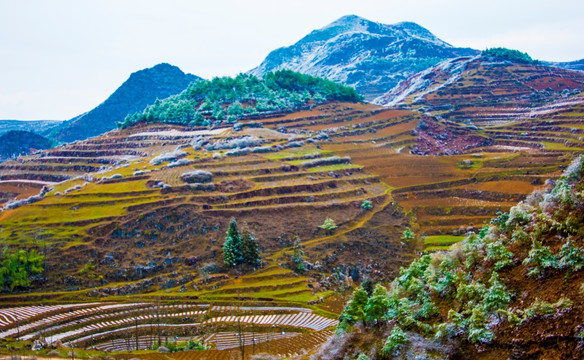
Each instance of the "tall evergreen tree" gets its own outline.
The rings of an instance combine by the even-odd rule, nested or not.
[[[248,231],[244,230],[242,235],[241,242],[241,250],[243,259],[243,263],[256,267],[259,265],[260,261],[259,251],[257,239]]]
[[[223,247],[224,253],[224,261],[226,266],[230,267],[234,267],[242,263],[242,243],[240,235],[238,229],[236,221],[233,217],[230,221],[228,230],[226,234],[226,240]]]
[[[223,246],[223,254],[224,262],[227,267],[234,267],[238,265],[239,261],[238,262],[239,256],[238,258],[237,250],[234,243],[233,238],[232,238],[228,236]]]

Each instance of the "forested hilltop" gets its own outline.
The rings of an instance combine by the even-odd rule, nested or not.
[[[374,287],[366,283],[356,290],[341,316],[337,334],[320,354],[325,359],[356,358],[360,359],[379,358],[427,359],[458,358],[486,359],[496,355],[501,358],[560,358],[565,359],[578,358],[584,345],[584,316],[582,296],[584,289],[584,161],[580,157],[566,171],[550,191],[534,193],[507,213],[501,213],[477,234],[473,233],[449,252],[442,252],[423,256],[401,271],[388,290],[379,284]]]
[[[283,70],[265,74],[261,79],[253,75],[241,74],[235,77],[217,77],[211,80],[204,80],[193,82],[181,93],[162,100],[157,100],[154,104],[147,107],[143,112],[130,115],[118,126],[125,128],[140,122],[146,123],[156,122],[195,126],[205,126],[218,125],[224,122],[233,123],[241,118],[274,112],[282,112],[293,111],[309,103],[317,104],[332,100],[349,101],[354,102],[363,100],[361,96],[351,87],[340,85],[328,80],[287,70]]]

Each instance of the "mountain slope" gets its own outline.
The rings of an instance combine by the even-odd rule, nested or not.
[[[584,344],[582,283],[584,279],[584,237],[583,208],[584,161],[579,157],[566,170],[553,189],[534,193],[507,213],[501,213],[476,234],[469,234],[465,240],[451,251],[426,255],[400,271],[400,275],[392,282],[389,292],[380,284],[373,290],[366,287],[357,290],[341,316],[342,323],[339,327],[348,330],[349,336],[338,335],[345,340],[340,349],[334,345],[340,343],[333,341],[322,353],[335,354],[328,359],[341,359],[346,354],[354,358],[360,352],[371,358],[392,358],[403,359],[424,358],[487,359],[502,358],[525,359],[581,359],[581,349]]]
[[[443,60],[465,55],[475,55],[477,51],[465,48],[456,48],[439,39],[423,27],[411,22],[404,22],[393,25],[387,25],[373,22],[353,15],[343,17],[323,28],[312,32],[293,45],[272,51],[260,65],[249,72],[255,75],[260,76],[273,70],[288,69],[308,74],[327,78],[334,81],[353,86],[369,101],[394,87],[398,82],[419,71],[432,66]]]
[[[476,57],[464,57],[446,60],[413,76],[386,94],[375,99],[374,103],[387,106],[404,105],[428,105],[433,108],[451,108],[454,104],[458,107],[469,106],[517,108],[519,106],[531,107],[535,105],[541,105],[579,92],[584,89],[584,73],[536,63],[523,63],[481,55]]]
[[[163,63],[150,68],[135,72],[104,102],[89,112],[80,115],[66,122],[61,126],[51,132],[51,137],[61,142],[68,142],[85,139],[89,137],[98,135],[115,128],[117,122],[123,121],[126,115],[141,111],[148,105],[154,103],[156,99],[162,99],[182,91],[192,82],[201,79],[195,75],[183,73],[178,67]]]
[[[19,156],[28,154],[34,150],[47,149],[51,147],[51,142],[49,139],[28,131],[10,131],[0,136],[0,161]]]

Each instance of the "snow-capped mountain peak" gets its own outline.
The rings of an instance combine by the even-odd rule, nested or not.
[[[340,18],[321,29],[315,30],[291,46],[280,48],[270,53],[260,65],[249,72],[260,77],[267,72],[283,69],[288,69],[326,78],[353,86],[370,100],[385,93],[411,75],[436,64],[441,61],[463,55],[475,55],[476,50],[455,48],[434,36],[431,32],[419,25],[412,22],[402,22],[392,25],[377,23],[352,14]]]

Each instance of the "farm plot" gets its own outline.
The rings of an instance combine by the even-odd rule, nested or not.
[[[67,346],[87,348],[104,351],[130,351],[151,349],[157,344],[185,342],[191,340],[198,341],[209,345],[222,356],[230,354],[230,350],[245,347],[250,354],[254,351],[276,354],[293,354],[308,350],[325,341],[333,332],[323,330],[337,325],[339,321],[318,315],[306,308],[274,306],[215,305],[188,303],[165,304],[133,303],[114,303],[106,304],[93,303],[89,304],[61,305],[39,307],[31,306],[3,309],[0,315],[3,319],[12,319],[11,324],[19,323],[18,330],[11,328],[1,333],[3,338],[15,338],[25,341],[41,339],[48,344],[61,342]],[[229,315],[236,313],[247,315]],[[292,329],[301,329],[300,333]],[[177,354],[172,356],[186,356]]]

